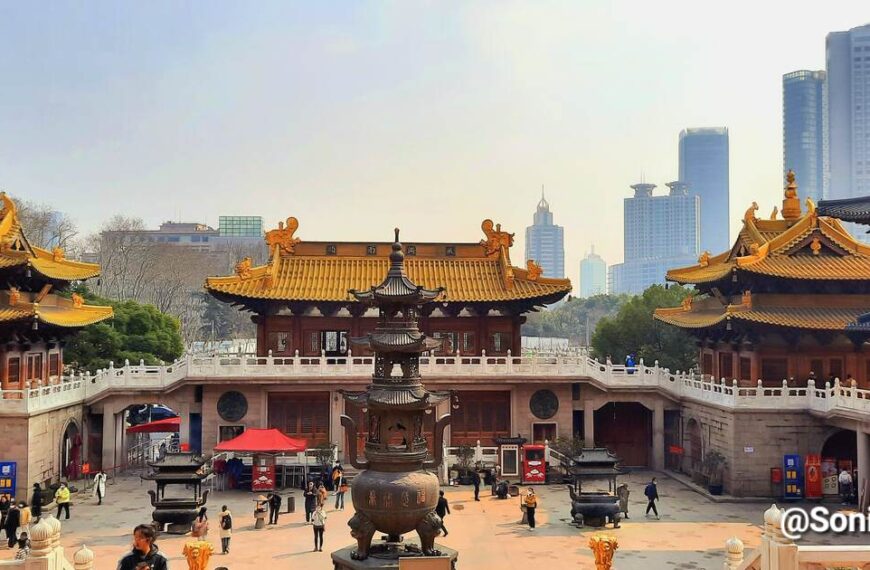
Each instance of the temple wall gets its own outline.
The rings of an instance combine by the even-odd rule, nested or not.
[[[267,427],[268,401],[268,393],[263,385],[250,385],[232,384],[230,385],[204,386],[202,397],[202,445],[204,453],[212,453],[214,446],[218,443],[220,426],[244,426],[248,428],[262,428]],[[237,391],[242,393],[247,400],[248,407],[246,415],[237,422],[230,422],[225,420],[218,415],[217,405],[219,398],[228,391]]]
[[[512,408],[513,412],[511,425],[512,431],[511,435],[518,435],[527,438],[530,442],[534,441],[533,424],[556,423],[556,436],[572,437],[573,414],[571,384],[567,383],[555,384],[541,384],[525,383],[512,385]],[[555,415],[548,419],[542,419],[535,416],[530,409],[530,401],[535,391],[547,389],[555,393],[559,401],[559,406]],[[484,445],[493,445],[493,442],[480,442]]]

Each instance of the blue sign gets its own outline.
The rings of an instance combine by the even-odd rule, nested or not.
[[[0,495],[8,494],[14,498],[16,490],[16,462],[0,462]]]
[[[783,495],[784,499],[799,499],[803,498],[804,481],[803,478],[804,470],[800,455],[784,455],[783,464]]]

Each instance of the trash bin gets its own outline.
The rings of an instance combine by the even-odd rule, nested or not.
[[[287,513],[295,513],[295,496],[291,495],[287,497]]]

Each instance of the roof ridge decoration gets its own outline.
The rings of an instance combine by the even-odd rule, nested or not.
[[[800,218],[802,214],[800,201],[797,194],[797,186],[795,174],[793,170],[789,169],[786,176],[787,184],[784,189],[784,195],[782,209],[782,217],[787,220],[796,220]]]
[[[295,246],[301,242],[300,238],[294,237],[294,234],[299,227],[299,221],[294,217],[291,216],[286,219],[286,227],[284,222],[279,221],[278,228],[266,232],[265,236],[265,240],[269,247],[270,253],[270,257],[293,255],[295,254]]]
[[[532,258],[527,261],[527,276],[529,280],[533,281],[537,281],[539,277],[543,274],[543,268],[536,263]]]
[[[481,228],[487,239],[479,242],[483,248],[486,256],[490,256],[513,246],[515,233],[502,232],[500,223],[496,224],[490,219],[485,219],[482,223]]]

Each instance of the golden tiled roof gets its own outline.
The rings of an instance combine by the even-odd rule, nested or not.
[[[820,295],[811,298],[799,296],[775,295],[752,295],[739,304],[723,305],[714,298],[708,298],[683,307],[660,309],[655,310],[655,318],[660,321],[686,329],[696,329],[712,327],[727,320],[748,322],[788,328],[812,330],[844,331],[847,325],[853,322],[862,314],[866,312],[870,299],[863,295],[852,298],[835,295],[827,297]]]
[[[50,294],[44,295],[40,300],[38,293],[7,291],[0,291],[0,322],[29,321],[35,320],[48,324],[61,327],[82,327],[113,317],[113,307],[78,304],[77,301]]]
[[[25,236],[19,220],[14,202],[3,193],[0,193],[0,201],[2,201],[2,211],[0,211],[0,269],[24,266],[28,266],[38,273],[50,279],[65,281],[83,280],[98,276],[100,272],[99,265],[65,259],[62,249],[56,248],[53,252],[30,245]]]
[[[348,289],[365,290],[382,282],[389,268],[389,244],[301,242],[292,235],[299,223],[291,217],[286,225],[267,234],[267,241],[272,247],[272,257],[265,266],[252,267],[248,258],[237,266],[236,276],[209,277],[204,285],[210,292],[241,298],[281,301],[336,302],[352,302]],[[443,286],[446,290],[441,299],[447,302],[502,302],[516,300],[546,299],[550,303],[571,291],[571,284],[569,279],[553,279],[541,276],[539,268],[533,263],[525,270],[510,265],[509,250],[514,238],[487,220],[482,224],[487,239],[478,243],[437,244],[429,243],[406,243],[405,268],[409,278],[418,285],[431,289]]]
[[[711,283],[727,278],[730,273],[742,271],[788,279],[819,280],[867,280],[870,275],[870,247],[853,238],[837,219],[818,216],[814,205],[810,199],[806,212],[798,217],[784,220],[757,220],[752,214],[756,206],[749,209],[744,218],[744,224],[733,247],[727,252],[711,257],[702,256],[697,265],[670,270],[667,274],[667,279],[681,284],[698,284]]]

